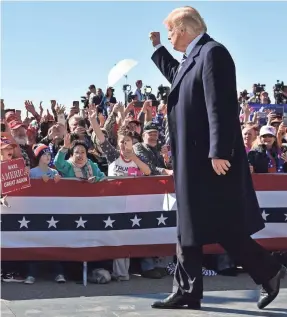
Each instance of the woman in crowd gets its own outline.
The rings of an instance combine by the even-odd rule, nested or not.
[[[262,126],[260,130],[259,139],[254,145],[252,149],[248,154],[248,159],[251,166],[253,167],[254,173],[287,173],[287,153],[284,148],[278,145],[276,129],[271,126]]]
[[[97,121],[96,109],[90,106],[89,113],[89,118],[95,135],[93,135],[95,143],[99,143],[104,153],[106,154],[109,165],[108,170],[108,176],[127,176],[132,175],[136,176],[141,175],[150,175],[151,171],[149,167],[137,157],[133,151],[133,143],[138,142],[140,136],[135,132],[128,129],[120,129],[118,132],[118,149],[113,147],[103,133]],[[122,259],[117,259],[113,261],[113,275],[112,273],[113,279],[125,281],[129,280],[129,272],[130,258],[124,258]]]
[[[114,96],[114,89],[112,87],[108,87],[106,91],[106,93],[104,97],[106,102],[113,103],[111,104],[116,104],[117,102],[116,98]]]
[[[108,87],[106,91],[106,93],[103,98],[101,102],[100,107],[103,111],[103,114],[106,118],[112,109],[111,105],[117,103],[117,101],[113,94],[114,92],[113,88],[112,87]]]
[[[74,177],[87,180],[90,182],[95,182],[103,180],[105,178],[105,174],[98,168],[98,165],[87,158],[88,151],[88,147],[84,141],[76,140],[71,143],[70,138],[70,134],[67,134],[64,138],[64,144],[62,148],[58,152],[55,158],[54,164],[57,169],[62,175],[63,177],[70,178]],[[65,161],[65,156],[70,149],[71,155],[69,159]]]
[[[97,146],[96,147],[92,141],[87,143],[85,140],[85,142],[88,148],[88,152],[87,157],[89,159],[93,162],[97,164],[100,170],[106,175],[107,175],[108,169],[108,165],[107,160],[102,151],[99,145]],[[80,140],[80,136],[76,133],[71,133],[71,143],[76,140]],[[103,132],[106,136],[106,133],[104,129],[102,129]],[[67,160],[68,158],[68,152],[66,158]],[[90,134],[89,136],[88,135],[90,141]]]

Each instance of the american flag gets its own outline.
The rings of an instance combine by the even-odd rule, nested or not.
[[[73,180],[62,180],[57,184],[52,180],[46,183],[41,180],[31,180],[31,188],[24,189],[13,193],[7,198],[10,208],[2,208],[1,229],[2,260],[50,260],[93,261],[108,259],[128,257],[162,256],[175,254],[176,232],[176,197],[174,193],[173,179],[169,177],[136,177],[91,184]],[[266,223],[266,228],[254,235],[261,244],[271,250],[287,250],[287,175],[263,174],[253,176],[256,191],[261,209],[262,216]],[[205,252],[221,252],[220,248],[215,245],[205,246]]]

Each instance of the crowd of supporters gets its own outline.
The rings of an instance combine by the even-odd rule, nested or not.
[[[41,103],[37,109],[31,100],[24,103],[28,115],[23,121],[18,110],[6,108],[1,99],[1,110],[3,114],[1,124],[1,161],[22,157],[26,165],[26,172],[30,174],[30,178],[54,179],[56,183],[62,178],[78,178],[92,183],[104,181],[107,176],[130,176],[173,175],[167,117],[167,105],[161,100],[155,110],[152,102],[141,90],[141,81],[137,81],[133,100],[125,105],[117,101],[113,94],[113,90],[110,86],[105,93],[94,85],[90,85],[81,110],[79,102],[74,102],[69,111],[55,100],[51,100],[50,110],[44,113]],[[284,124],[282,116],[266,107],[262,110],[266,113],[266,122],[262,125],[261,116],[252,109],[252,104],[245,101],[240,104],[240,119],[242,123],[242,135],[250,166],[251,173],[287,173],[287,128]],[[91,282],[106,283],[113,279],[119,281],[129,281],[130,271],[135,265],[126,258],[89,264],[90,272],[89,278]],[[39,266],[37,262],[22,263],[4,262],[2,266],[2,282],[22,282],[33,285]],[[174,272],[173,257],[158,257],[156,258],[143,258],[137,261],[137,269],[143,277],[158,279]],[[216,275],[215,271],[222,274],[237,275],[236,265],[225,255],[218,255],[207,261],[207,266],[211,270],[203,269],[203,275]],[[65,282],[67,265],[59,262],[53,262],[52,268],[55,274],[57,282]],[[261,97],[263,105],[269,105],[264,92]],[[140,105],[139,111],[134,110]]]

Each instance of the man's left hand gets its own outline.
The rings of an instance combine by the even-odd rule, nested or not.
[[[231,166],[230,162],[226,160],[220,159],[212,159],[211,162],[212,162],[212,166],[215,172],[219,175],[226,175],[226,173],[229,169]]]

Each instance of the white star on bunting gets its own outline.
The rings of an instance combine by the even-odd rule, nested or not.
[[[140,223],[139,222],[143,219],[141,218],[137,218],[137,215],[134,215],[136,216],[132,219],[129,220],[132,221],[132,227],[135,227],[133,226],[138,225],[140,228]]]
[[[20,228],[24,227],[28,228],[28,223],[31,222],[27,220],[26,221],[25,216],[23,216],[23,219],[17,222],[21,223],[20,224]]]
[[[110,215],[107,220],[103,220],[105,223],[105,228],[110,227],[114,228],[113,227],[113,222],[115,222],[115,220],[111,220]]]
[[[52,216],[50,221],[47,221],[49,224],[48,228],[52,227],[56,228],[56,224],[60,221],[54,220],[54,217]]]
[[[266,214],[264,209],[262,213],[262,218],[266,221],[267,220],[267,216],[269,216],[269,214]]]
[[[165,225],[166,225],[165,220],[169,218],[167,217],[163,217],[163,214],[161,214],[161,217],[155,219],[159,220],[158,221],[158,225],[162,224]]]
[[[85,228],[85,224],[87,221],[82,219],[82,217],[80,217],[78,221],[74,221],[77,223],[77,228],[81,227]]]
[[[285,221],[287,221],[287,214],[284,214],[286,217]]]

